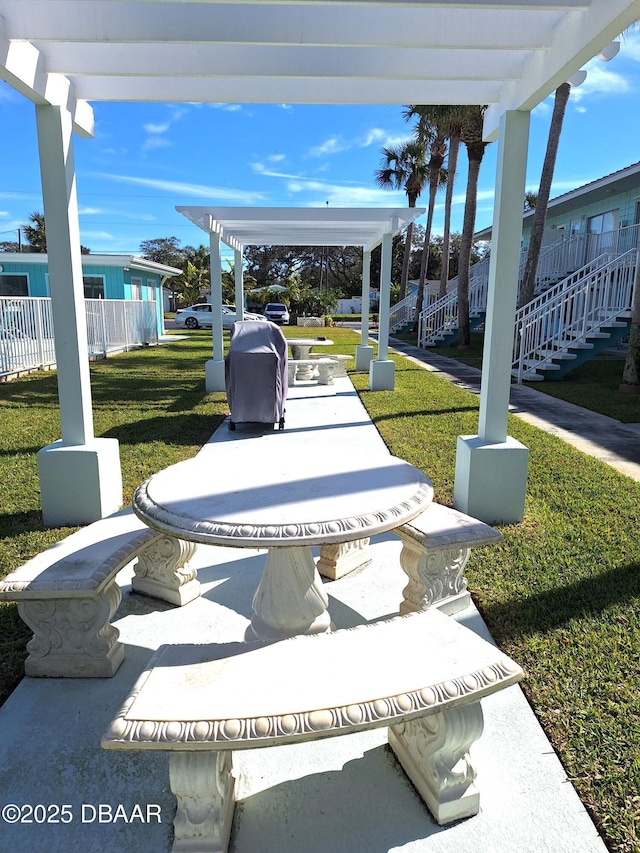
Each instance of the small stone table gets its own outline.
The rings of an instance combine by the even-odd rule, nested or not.
[[[433,491],[430,481],[418,468],[392,456],[355,458],[306,458],[304,465],[279,468],[275,474],[270,466],[258,466],[247,457],[245,443],[225,443],[207,456],[181,462],[154,475],[137,489],[132,503],[135,514],[152,528],[191,542],[246,548],[269,549],[263,575],[253,601],[253,613],[247,639],[270,640],[331,630],[327,595],[323,588],[312,554],[312,546],[349,542],[392,530],[416,517],[431,503]]]
[[[308,360],[311,351],[313,347],[322,346],[333,346],[334,341],[323,338],[308,339],[300,338],[298,339],[286,339],[294,360]],[[298,378],[301,380],[307,380],[312,378],[313,374],[313,366],[301,366],[298,371]]]

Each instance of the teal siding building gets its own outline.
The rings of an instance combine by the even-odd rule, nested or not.
[[[182,270],[130,255],[100,255],[88,254],[82,256],[84,295],[87,299],[139,300],[155,302],[158,335],[164,332],[163,316],[163,286],[167,280],[180,274]],[[0,253],[0,297],[49,297],[48,255],[44,254],[28,253]]]

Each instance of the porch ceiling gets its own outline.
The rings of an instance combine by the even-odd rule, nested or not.
[[[196,225],[208,233],[217,233],[225,243],[235,249],[248,245],[362,246],[366,249],[374,248],[386,233],[396,234],[425,212],[424,208],[248,208],[196,206],[179,206],[175,208]]]
[[[379,0],[195,0],[55,0],[0,0],[0,76],[35,102],[70,106],[78,133],[92,134],[92,113],[87,101],[123,101],[285,103],[489,104],[485,127],[486,138],[496,135],[500,114],[508,109],[531,109],[640,16],[640,0]]]

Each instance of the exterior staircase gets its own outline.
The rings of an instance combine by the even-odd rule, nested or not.
[[[565,375],[604,349],[612,346],[629,333],[638,254],[637,248],[620,255],[606,253],[598,257],[518,310],[516,316],[512,373],[517,381],[561,380]]]
[[[389,321],[389,330],[391,334],[396,334],[410,331],[415,322],[415,316],[418,291],[413,291],[405,296],[405,298],[391,307]]]
[[[542,251],[536,279],[536,295],[530,304],[518,311],[514,344],[514,374],[518,381],[559,380],[571,370],[622,339],[629,333],[633,293],[633,275],[637,261],[637,248],[640,244],[640,225],[601,234],[576,234],[547,245]],[[418,320],[418,347],[452,346],[458,340],[458,312],[457,279],[451,279],[447,294],[424,308]],[[486,314],[489,262],[488,256],[472,267],[470,275],[469,300],[470,325],[472,330],[482,328]],[[605,302],[596,309],[591,303],[601,291],[609,294],[611,304]],[[616,297],[608,275],[624,281]],[[523,252],[520,259],[519,284],[523,277],[527,255]],[[555,329],[561,329],[566,338],[554,337]],[[593,284],[594,276],[600,276],[605,283]],[[568,326],[564,321],[570,315],[573,319]],[[531,348],[533,340],[538,349],[535,353]],[[547,331],[552,342],[546,344]]]

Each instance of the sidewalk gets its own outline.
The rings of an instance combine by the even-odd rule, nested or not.
[[[599,459],[634,480],[640,481],[640,425],[623,424],[616,420],[553,397],[523,385],[512,385],[510,395],[510,412],[537,427],[560,438],[585,453]],[[393,349],[423,367],[476,394],[480,394],[481,371],[456,360],[438,355],[436,351],[419,349],[392,337],[391,344]]]
[[[445,828],[438,827],[385,746],[385,729],[309,743],[242,752],[235,762],[239,776],[239,796],[230,849],[234,853],[382,853],[393,850],[413,853],[607,853],[604,846],[518,686],[484,699],[485,731],[473,752],[482,809],[478,816]],[[163,853],[171,848],[174,801],[168,787],[168,760],[162,753],[109,753],[100,749],[99,740],[154,650],[164,642],[242,641],[251,610],[251,601],[261,573],[265,552],[199,546],[194,560],[202,587],[202,596],[181,609],[131,592],[131,566],[118,575],[124,598],[114,620],[126,648],[126,660],[112,679],[23,679],[0,711],[0,804],[70,805],[71,822],[4,823],[0,829],[0,853],[124,853]],[[231,433],[223,423],[210,442],[242,441],[257,465],[274,458],[294,465],[303,453],[330,453],[337,440],[379,454],[381,440],[347,377],[330,387],[313,385],[292,388],[288,401],[284,431],[244,426]],[[407,578],[399,566],[400,541],[388,533],[372,542],[372,564],[326,586],[335,627],[346,627],[396,613]],[[483,636],[489,634],[472,606],[456,617]],[[429,651],[415,648],[406,652],[418,656]],[[200,450],[204,461],[210,445]]]

